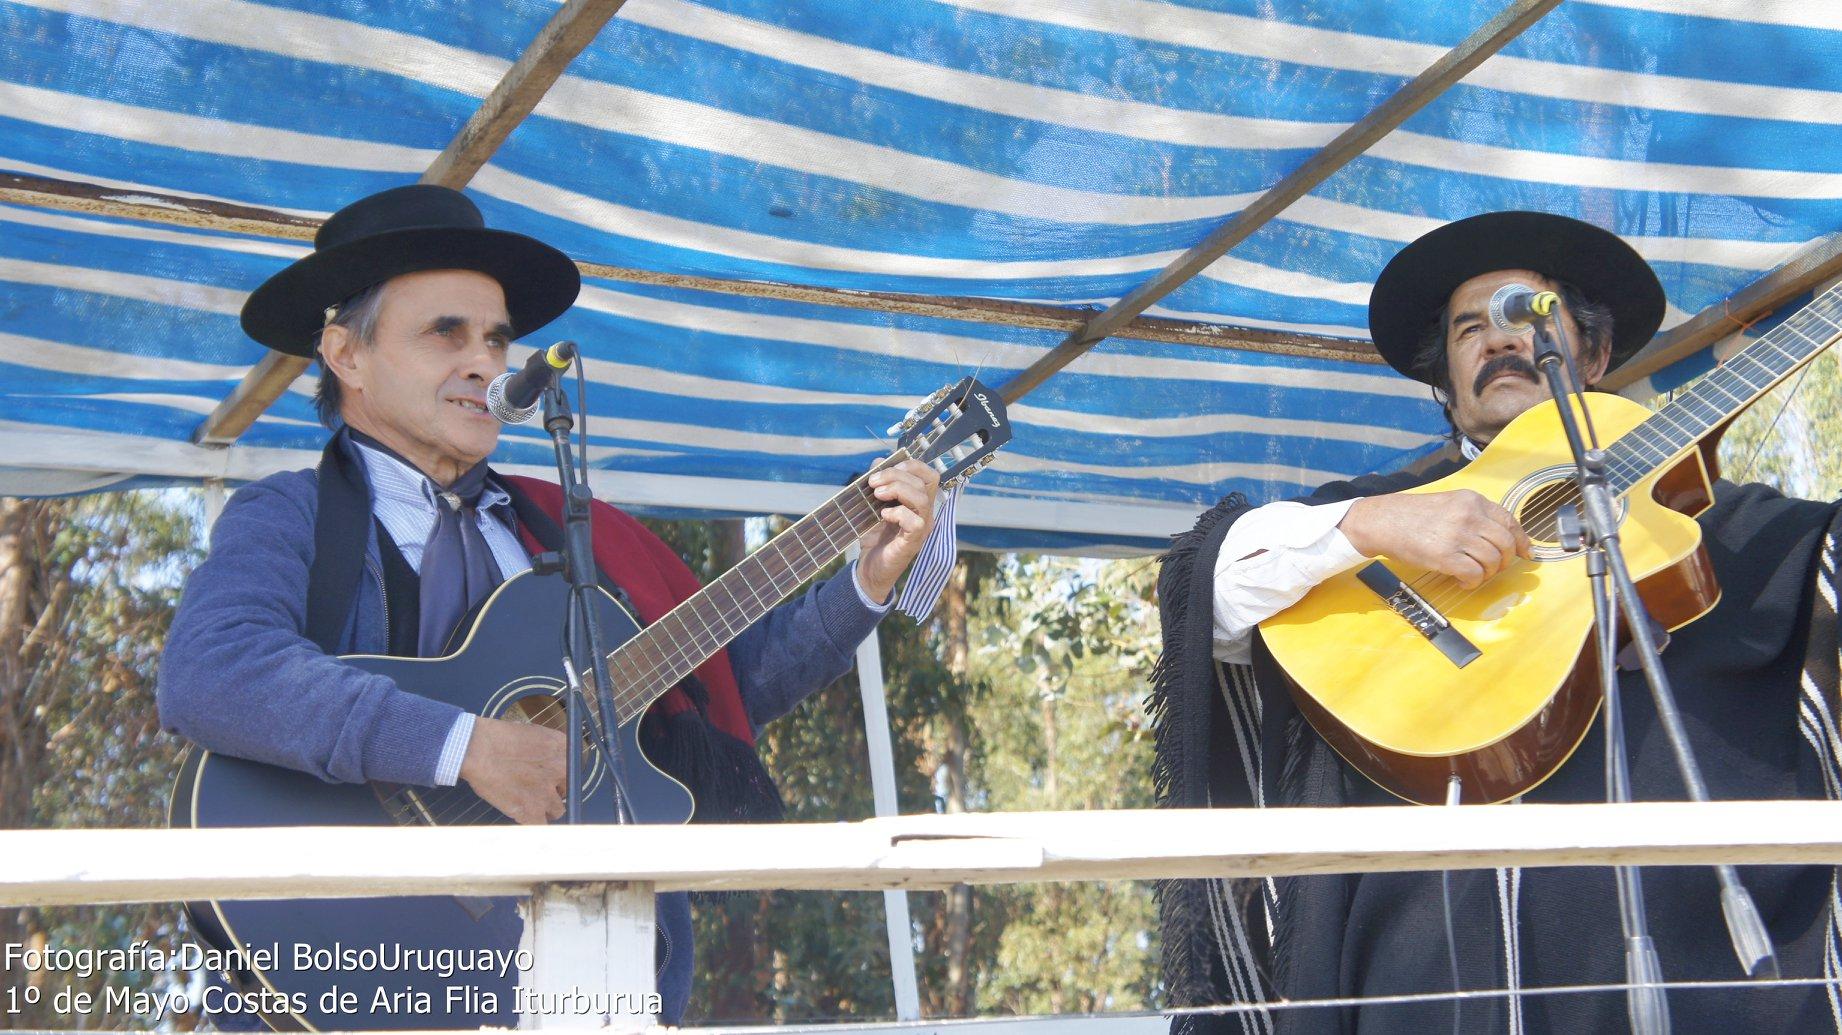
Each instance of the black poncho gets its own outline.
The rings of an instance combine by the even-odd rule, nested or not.
[[[1714,799],[1838,798],[1835,615],[1836,506],[1786,498],[1765,486],[1721,483],[1701,525],[1724,595],[1716,610],[1676,634],[1665,655],[1692,743]],[[1166,984],[1174,1006],[1444,992],[1453,988],[1439,873],[1302,876],[1261,881],[1169,881],[1159,885]],[[1277,670],[1256,641],[1253,666],[1220,665],[1212,659],[1213,573],[1224,534],[1251,506],[1236,494],[1203,515],[1166,556],[1160,581],[1164,650],[1152,694],[1160,801],[1165,807],[1330,806],[1398,803],[1342,761],[1300,716]],[[1462,988],[1520,989],[1622,982],[1625,963],[1615,889],[1610,868],[1513,869],[1451,873],[1452,914]],[[1721,914],[1715,877],[1708,868],[1650,868],[1643,871],[1649,925],[1668,981],[1741,979]],[[1835,868],[1831,867],[1750,867],[1740,871],[1775,939],[1785,977],[1836,977]],[[1776,990],[1670,991],[1675,1032],[1836,1031],[1834,986]],[[1442,1002],[1333,1008],[1276,1008],[1226,1015],[1179,1017],[1175,1032],[1451,1031],[1454,1005]],[[1476,998],[1461,1006],[1463,1031],[1576,1033],[1625,1030],[1625,998],[1616,992]],[[1641,673],[1625,673],[1622,686],[1635,800],[1685,800],[1685,794]],[[1603,802],[1603,732],[1596,726],[1570,761],[1524,801]],[[1420,473],[1373,476],[1327,485],[1301,502],[1322,503],[1395,491],[1449,474],[1464,463],[1452,454]]]

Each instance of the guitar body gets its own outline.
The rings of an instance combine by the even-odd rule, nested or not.
[[[1451,580],[1384,557],[1378,560],[1419,594],[1476,653],[1461,665],[1360,576],[1361,568],[1326,581],[1259,628],[1266,646],[1286,674],[1301,712],[1346,761],[1385,789],[1407,801],[1444,804],[1451,776],[1460,777],[1463,802],[1496,802],[1519,796],[1548,778],[1572,754],[1598,712],[1600,697],[1592,632],[1593,608],[1583,553],[1562,548],[1553,515],[1564,500],[1577,499],[1571,458],[1556,410],[1544,404],[1519,416],[1464,471],[1407,491],[1424,494],[1468,488],[1507,507],[1536,544],[1536,560],[1518,562],[1473,592]],[[1634,578],[1658,622],[1673,630],[1712,609],[1719,595],[1694,516],[1711,504],[1712,494],[1699,452],[1693,451],[1634,484],[1622,502],[1621,539]],[[1650,410],[1617,396],[1592,393],[1586,401],[1601,442],[1612,442],[1651,416]]]
[[[296,945],[324,952],[494,949],[500,953],[516,951],[523,930],[515,898],[420,897],[313,900],[216,901],[188,904],[195,914],[220,926],[234,948],[280,946],[275,965],[254,973],[264,987],[308,1009],[264,1012],[264,1019],[279,1030],[326,1030],[359,1026],[380,1030],[517,1026],[512,989],[520,974],[514,964],[506,973],[462,970],[446,977],[422,967],[361,966],[328,970],[324,956],[296,969]],[[457,651],[437,660],[353,655],[344,662],[389,677],[400,687],[487,717],[544,722],[563,729],[563,629],[568,587],[562,578],[526,572],[507,581],[487,600]],[[465,787],[421,788],[331,783],[291,770],[194,749],[181,766],[168,820],[175,828],[406,825],[512,822]],[[617,728],[632,813],[638,822],[682,824],[695,809],[690,791],[649,763],[639,745],[638,717]],[[602,754],[585,741],[582,770],[584,819],[602,822],[614,820],[612,785]],[[637,634],[638,624],[611,596],[597,591],[596,604],[605,644],[611,649]],[[319,1008],[321,994],[333,985],[356,995],[357,1012],[327,1013]],[[276,851],[286,851],[286,835],[277,835]],[[482,994],[449,993],[470,986]]]

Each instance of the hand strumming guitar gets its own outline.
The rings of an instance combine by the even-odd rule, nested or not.
[[[566,737],[562,732],[542,726],[481,717],[476,720],[459,775],[483,800],[520,824],[541,824],[563,816],[566,788]]]
[[[1414,494],[1399,493],[1362,498],[1353,503],[1338,527],[1357,551],[1372,558],[1380,555],[1451,576],[1469,590],[1497,575],[1516,559],[1532,557],[1532,543],[1512,515],[1503,507],[1470,489],[1443,492]]]

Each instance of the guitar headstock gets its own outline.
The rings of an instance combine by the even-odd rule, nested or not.
[[[898,444],[910,457],[930,464],[940,472],[942,491],[961,483],[993,461],[996,450],[1012,437],[1003,398],[969,375],[952,386],[943,387],[914,409],[894,431],[899,431]]]

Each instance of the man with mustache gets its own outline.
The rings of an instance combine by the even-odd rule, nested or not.
[[[1471,491],[1402,494],[1462,468],[1522,412],[1553,403],[1534,366],[1532,333],[1498,330],[1487,316],[1491,295],[1508,283],[1555,291],[1561,299],[1556,319],[1589,386],[1648,342],[1664,314],[1664,291],[1646,262],[1615,235],[1583,222],[1537,212],[1481,214],[1443,226],[1405,247],[1376,278],[1369,319],[1377,351],[1401,374],[1428,384],[1453,425],[1453,442],[1421,469],[1334,482],[1301,499],[1255,507],[1237,493],[1222,501],[1174,544],[1159,579],[1165,651],[1153,691],[1160,801],[1171,807],[1356,805],[1397,803],[1341,760],[1301,716],[1255,629],[1322,581],[1383,555],[1477,586],[1532,552],[1529,538],[1505,508]],[[1165,978],[1174,1006],[1402,995],[1508,989],[1509,995],[1178,1017],[1176,1032],[1608,1031],[1627,1026],[1623,990],[1525,996],[1520,990],[1624,982],[1624,944],[1610,868],[1454,871],[1446,892],[1440,874],[1357,874],[1240,882],[1171,880],[1160,887]],[[1833,549],[1837,505],[1789,499],[1766,486],[1721,483],[1701,526],[1724,596],[1715,611],[1677,632],[1663,657],[1714,799],[1821,798],[1842,776],[1821,718],[1836,714],[1834,606],[1818,558]],[[1644,873],[1649,924],[1667,981],[1741,981],[1710,868],[1648,869]],[[1837,940],[1832,866],[1742,869],[1789,978],[1834,978]],[[1671,991],[1674,1031],[1832,1031],[1842,1015],[1833,993],[1810,987]],[[1621,683],[1635,800],[1686,798],[1642,674],[1624,672]],[[1604,802],[1604,734],[1595,726],[1569,762],[1524,801]]]

